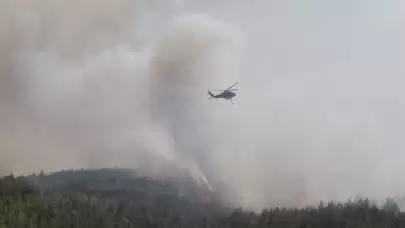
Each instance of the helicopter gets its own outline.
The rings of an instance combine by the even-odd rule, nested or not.
[[[209,90],[208,91],[208,95],[210,95],[210,99],[215,98],[217,100],[218,98],[222,98],[227,100],[231,100],[230,101],[233,106],[233,97],[237,96],[236,95],[233,91],[239,90],[237,89],[232,89],[235,85],[239,83],[239,81],[237,82],[228,88],[224,90],[216,90],[218,91],[222,91],[222,93],[215,95]]]

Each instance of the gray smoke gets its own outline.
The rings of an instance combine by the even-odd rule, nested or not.
[[[253,209],[278,205],[295,206],[299,196],[308,204],[320,200],[344,200],[357,194],[375,198],[403,194],[405,187],[401,180],[404,145],[401,138],[405,128],[402,114],[405,95],[402,91],[404,16],[403,2],[391,0],[380,3],[373,1],[311,1],[303,3],[297,0],[212,1],[126,0],[48,0],[42,1],[2,0],[0,7],[0,172],[25,173],[56,170],[60,168],[85,168],[121,165],[135,168],[146,162],[145,154],[169,159],[192,172],[194,176],[209,185],[211,181],[223,180],[230,190],[228,201]],[[239,80],[239,90],[233,106],[222,100],[208,100],[206,94],[208,89],[223,89]]]

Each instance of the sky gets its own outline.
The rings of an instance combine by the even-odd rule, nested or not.
[[[254,209],[277,205],[295,205],[299,192],[305,192],[305,203],[312,203],[321,200],[344,200],[358,194],[378,198],[403,194],[405,190],[401,177],[405,146],[401,137],[405,132],[403,79],[404,63],[405,2],[397,0],[378,1],[372,0],[342,1],[254,0],[249,1],[225,0],[164,0],[70,1],[64,0],[26,1],[4,0],[0,5],[0,172],[28,173],[66,168],[114,167],[116,163],[135,168],[139,166],[145,153],[167,158],[192,171],[193,175],[210,185],[217,180],[225,181],[231,192],[228,202]],[[207,90],[223,89],[240,80],[233,106],[228,101],[207,99]]]

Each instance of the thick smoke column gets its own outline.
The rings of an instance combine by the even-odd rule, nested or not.
[[[4,172],[29,173],[43,169],[49,171],[61,168],[98,167],[119,165],[137,168],[151,158],[144,154],[168,159],[189,170],[197,180],[209,184],[201,166],[207,164],[213,142],[209,137],[216,137],[214,125],[207,111],[206,89],[221,80],[229,51],[235,45],[232,31],[224,24],[205,15],[187,15],[176,17],[168,16],[169,22],[157,33],[147,31],[157,24],[152,20],[143,20],[150,10],[155,12],[169,9],[159,3],[155,9],[143,1],[135,2],[122,0],[107,12],[103,7],[108,2],[100,2],[88,5],[78,5],[60,0],[40,3],[12,1],[1,2],[11,13],[3,15],[2,28],[7,29],[8,35],[2,37],[3,63],[1,78],[2,82],[2,129],[3,133],[1,168]],[[158,162],[149,162],[150,166],[159,166]],[[74,17],[73,12],[81,16]],[[59,9],[61,3],[64,10]]]
[[[358,194],[366,197],[381,198],[405,193],[405,186],[402,180],[404,153],[404,112],[405,96],[403,90],[404,2],[396,0],[378,1],[334,1],[262,0],[245,1],[215,0],[172,0],[1,0],[0,5],[0,172],[26,173],[57,170],[61,168],[84,168],[112,166],[138,167],[159,168],[159,163],[149,157],[163,157],[191,170],[197,179],[207,177],[210,184],[218,178],[229,187],[228,202],[256,209],[279,205],[296,206],[300,196],[304,195],[303,204],[326,200],[344,200]],[[239,90],[233,106],[222,100],[208,100],[206,94],[208,89],[222,89],[239,80]],[[237,28],[237,33],[228,26]]]
[[[214,148],[213,143],[217,133],[213,123],[209,118],[215,114],[207,104],[207,99],[204,95],[206,89],[216,81],[221,81],[222,73],[218,65],[225,64],[230,59],[223,54],[228,54],[235,46],[237,33],[221,22],[204,15],[177,16],[167,31],[154,47],[150,62],[150,108],[153,119],[166,127],[175,144],[175,152],[189,167],[193,175],[207,183],[207,179],[199,167],[206,162]]]

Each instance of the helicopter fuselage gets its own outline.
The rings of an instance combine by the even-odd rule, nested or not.
[[[237,95],[235,94],[237,93],[231,92],[239,89],[232,89],[235,85],[239,83],[240,82],[236,82],[235,84],[225,90],[219,90],[224,92],[217,95],[212,94],[212,93],[209,89],[208,91],[208,95],[210,95],[210,99],[213,98],[217,99],[220,98],[228,100],[230,100],[233,105],[233,99],[231,99]]]
[[[230,91],[225,91],[223,92],[222,93],[215,96],[215,98],[222,98],[228,100],[232,99],[232,98],[237,95],[234,92]]]

